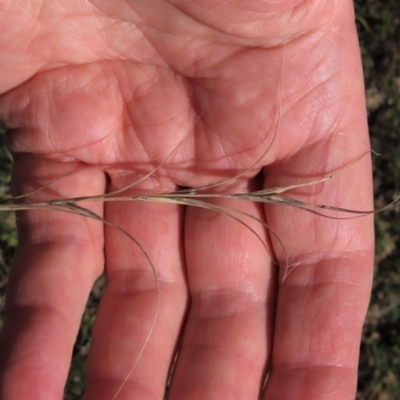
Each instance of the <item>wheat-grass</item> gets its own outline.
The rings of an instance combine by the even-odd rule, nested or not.
[[[112,400],[116,400],[119,394],[136,367],[150,339],[157,320],[161,298],[157,270],[145,248],[137,239],[124,229],[82,206],[86,202],[100,201],[105,202],[126,202],[137,201],[170,203],[207,209],[225,215],[243,225],[253,233],[264,247],[266,251],[270,253],[269,249],[257,232],[245,222],[246,217],[255,220],[263,226],[277,241],[282,249],[285,261],[280,267],[284,269],[283,280],[287,277],[293,267],[289,264],[283,240],[277,234],[267,223],[252,215],[240,210],[216,205],[206,200],[221,198],[226,198],[253,202],[278,204],[296,208],[313,213],[325,218],[342,219],[356,218],[380,212],[394,206],[400,202],[400,195],[388,205],[376,210],[357,210],[322,204],[307,203],[281,194],[291,190],[325,182],[346,171],[371,152],[368,151],[338,170],[318,179],[294,185],[250,192],[251,193],[207,193],[208,189],[232,182],[255,166],[255,164],[242,173],[226,180],[197,188],[185,189],[166,193],[132,196],[123,196],[124,192],[148,178],[163,166],[172,153],[165,158],[155,169],[139,180],[113,192],[102,195],[67,198],[59,198],[45,201],[33,202],[25,201],[33,194],[51,185],[54,181],[27,194],[14,197],[0,201],[0,212],[31,210],[52,210],[71,213],[95,220],[111,227],[127,237],[139,248],[146,258],[151,269],[155,280],[157,297],[155,314],[148,334],[133,364]],[[326,213],[328,211],[344,212],[343,216],[332,216]],[[257,162],[263,158],[271,145]]]

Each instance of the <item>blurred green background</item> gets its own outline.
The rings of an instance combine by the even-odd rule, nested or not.
[[[374,157],[374,183],[376,207],[380,207],[392,201],[396,195],[400,195],[400,0],[356,0],[357,21],[362,53],[365,77],[369,123],[372,148],[381,155]],[[361,349],[357,400],[389,400],[400,399],[400,218],[400,206],[389,211],[376,215],[376,261],[374,283],[371,302],[364,328]]]
[[[374,173],[376,208],[387,204],[400,194],[400,0],[355,0],[355,6],[364,67],[368,113],[372,147],[381,156],[374,156]],[[376,234],[377,238],[375,276],[371,302],[362,337],[357,400],[391,400],[400,399],[400,224],[399,216],[400,207],[376,215]],[[81,398],[83,391],[83,373],[90,343],[90,337],[96,311],[104,284],[103,280],[99,279],[92,291],[82,322],[73,353],[73,361],[64,397],[65,400],[76,400]],[[17,242],[13,215],[2,215],[0,235],[0,327],[2,323],[2,313],[10,261]],[[9,192],[11,163],[4,146],[3,135],[0,135],[0,199]]]

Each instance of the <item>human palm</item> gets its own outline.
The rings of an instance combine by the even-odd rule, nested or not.
[[[223,190],[241,192],[296,183],[336,170],[369,149],[363,99],[363,85],[351,2],[276,4],[254,0],[239,4],[206,0],[191,2],[90,1],[32,3],[27,11],[22,1],[3,1],[0,19],[9,35],[1,37],[0,116],[7,124],[9,146],[15,156],[14,180],[16,192],[27,192],[53,180],[58,181],[29,199],[88,196],[113,191],[141,178],[165,160],[161,168],[124,194],[159,193],[218,182],[249,168],[271,147],[258,164]],[[272,367],[264,399],[350,399],[354,397],[360,332],[368,301],[373,247],[371,218],[337,221],[281,206],[265,206],[219,198],[216,204],[239,209],[266,221],[284,244],[286,255],[275,237],[268,239],[263,227],[253,220],[244,220],[272,248],[277,260],[295,267],[283,282],[277,276],[275,266],[254,232],[226,216],[201,209],[143,202],[87,203],[83,205],[131,233],[147,251],[157,271],[159,294],[150,266],[141,250],[118,232],[90,219],[54,211],[28,211],[18,217],[20,240],[10,279],[5,322],[0,338],[1,399],[61,398],[72,349],[86,299],[95,279],[105,271],[107,284],[95,323],[87,371],[85,399],[132,399],[163,399],[168,372],[179,344],[180,348],[168,397],[172,399],[258,399],[268,366]],[[371,201],[370,165],[365,159],[341,176],[292,194],[303,201],[369,209]]]

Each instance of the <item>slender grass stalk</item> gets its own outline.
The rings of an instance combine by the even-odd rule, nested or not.
[[[117,398],[139,361],[150,339],[157,320],[160,304],[160,292],[159,281],[156,268],[147,252],[140,242],[127,231],[94,213],[80,204],[87,202],[99,201],[104,202],[126,202],[137,201],[169,203],[206,209],[225,215],[243,225],[255,235],[269,254],[273,257],[269,249],[258,233],[241,218],[249,218],[258,222],[276,239],[284,254],[285,264],[280,266],[284,269],[283,281],[294,267],[290,266],[283,241],[269,225],[260,219],[246,212],[233,208],[224,207],[213,204],[206,200],[226,198],[261,203],[278,204],[297,208],[326,218],[339,219],[356,218],[383,211],[400,203],[400,196],[384,207],[377,210],[355,210],[335,206],[309,203],[300,201],[281,194],[290,190],[318,184],[329,180],[346,171],[371,152],[366,152],[353,161],[338,170],[319,179],[298,184],[246,193],[207,193],[208,189],[230,183],[251,169],[254,165],[234,178],[230,178],[224,181],[191,189],[185,189],[173,192],[146,195],[130,196],[123,196],[124,192],[148,178],[161,168],[176,149],[152,171],[139,180],[113,192],[102,195],[55,199],[46,201],[33,202],[25,201],[31,195],[50,186],[54,181],[27,194],[0,201],[0,212],[31,210],[51,210],[71,213],[92,219],[111,227],[129,238],[141,250],[148,262],[153,274],[156,286],[157,299],[154,317],[148,334],[133,365],[112,400]],[[344,213],[346,216],[331,216],[325,212],[334,211]],[[267,151],[271,148],[269,144]],[[261,158],[265,156],[265,151]]]

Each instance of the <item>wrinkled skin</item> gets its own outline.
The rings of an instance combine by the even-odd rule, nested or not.
[[[212,0],[177,1],[105,0],[3,0],[0,6],[1,46],[0,59],[0,117],[9,129],[6,140],[15,158],[14,183],[16,193],[27,192],[57,178],[64,177],[45,190],[31,195],[30,200],[99,194],[125,186],[147,173],[177,148],[156,175],[129,190],[130,194],[162,192],[212,183],[234,175],[249,167],[262,155],[277,133],[270,149],[257,166],[224,190],[242,192],[318,179],[352,161],[369,148],[359,51],[351,2],[347,0],[218,1]],[[271,246],[278,262],[295,267],[282,283],[282,274],[253,233],[235,221],[208,210],[146,202],[116,203],[84,203],[87,207],[130,232],[142,243],[156,267],[160,286],[160,307],[155,326],[140,358],[117,399],[162,399],[170,364],[180,339],[181,348],[170,387],[169,399],[258,399],[268,365],[272,369],[263,399],[354,399],[360,334],[367,307],[372,276],[373,232],[371,217],[346,220],[328,219],[285,206],[256,204],[223,199],[217,204],[240,209],[267,221],[285,245],[287,260],[275,237],[268,239],[264,228],[254,221],[245,221]],[[86,299],[96,278],[105,271],[107,283],[95,324],[87,369],[85,399],[112,400],[139,355],[154,320],[157,299],[155,279],[142,252],[123,235],[93,220],[57,211],[31,211],[19,214],[20,243],[11,270],[5,320],[0,339],[0,396],[2,400],[61,399],[74,343]],[[371,210],[371,171],[368,157],[328,182],[292,191],[290,195],[302,201]]]

